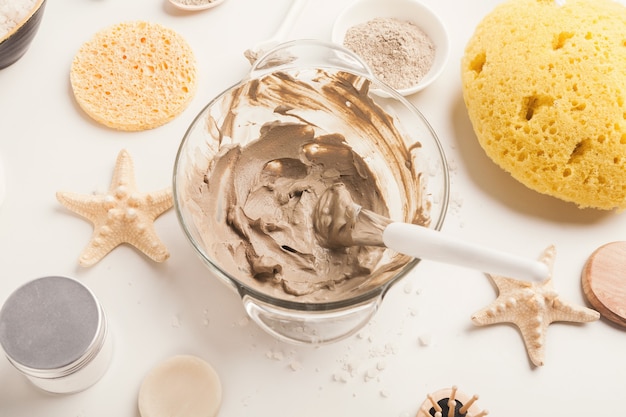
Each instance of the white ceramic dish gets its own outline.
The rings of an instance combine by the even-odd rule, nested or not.
[[[169,0],[170,3],[175,7],[182,10],[189,11],[199,11],[209,9],[217,6],[223,3],[226,0],[220,0],[206,1],[205,3],[196,5],[187,5],[180,2],[176,0]]]
[[[358,0],[340,13],[335,22],[332,31],[332,41],[338,44],[342,44],[346,33],[349,28],[355,25],[366,22],[377,17],[392,18],[411,21],[422,29],[432,40],[436,48],[434,62],[428,73],[421,79],[419,83],[409,88],[396,90],[401,94],[405,96],[413,94],[425,88],[437,79],[443,71],[448,60],[449,54],[449,40],[447,30],[438,16],[426,6],[414,0]]]

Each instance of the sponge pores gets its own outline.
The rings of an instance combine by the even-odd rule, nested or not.
[[[80,107],[92,118],[99,123],[118,130],[135,131],[150,129],[160,126],[172,120],[186,108],[196,92],[197,78],[196,59],[190,46],[180,34],[159,24],[142,21],[115,24],[96,33],[89,41],[85,42],[76,54],[71,65],[70,78],[73,93]]]
[[[533,190],[585,207],[620,210],[626,208],[626,7],[611,0],[509,0],[498,6],[480,22],[466,46],[461,65],[463,95],[469,116],[480,145],[492,160],[516,179]]]

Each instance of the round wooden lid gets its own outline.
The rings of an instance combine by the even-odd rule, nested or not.
[[[584,295],[592,306],[599,311],[602,316],[621,326],[626,327],[626,242],[622,241],[607,243],[594,251],[585,264],[582,274],[582,284]]]

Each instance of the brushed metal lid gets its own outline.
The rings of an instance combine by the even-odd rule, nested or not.
[[[52,370],[68,366],[80,359],[89,351],[100,329],[102,317],[100,305],[90,290],[76,280],[58,276],[52,276],[34,279],[20,287],[11,294],[0,311],[0,344],[8,357],[15,365],[37,370]]]

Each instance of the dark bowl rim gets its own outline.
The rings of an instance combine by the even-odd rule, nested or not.
[[[41,8],[46,1],[47,0],[37,0],[36,4],[26,16],[16,25],[3,37],[0,38],[0,46],[14,36],[22,27],[24,27]]]

